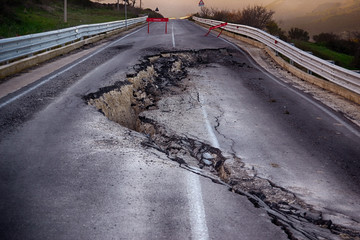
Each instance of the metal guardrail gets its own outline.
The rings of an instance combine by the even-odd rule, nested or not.
[[[103,23],[98,24],[82,25],[64,29],[29,35],[17,37],[2,39],[0,41],[0,63],[8,62],[15,59],[32,55],[39,52],[49,50],[55,47],[64,45],[78,40],[82,40],[86,37],[90,37],[96,35],[139,23],[141,22],[145,22],[147,17],[136,18],[125,20]]]
[[[243,25],[229,23],[223,28],[227,31],[246,36],[261,42],[275,51],[287,57],[298,64],[330,81],[331,82],[360,94],[360,74],[350,70],[337,66],[310,54],[283,41],[276,37],[256,28]],[[194,17],[193,18],[195,21],[209,25],[214,26],[224,23],[225,22]]]

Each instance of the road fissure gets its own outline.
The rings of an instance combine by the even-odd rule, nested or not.
[[[198,92],[195,97],[185,97],[192,85],[187,77],[187,69],[210,63],[221,56],[223,60],[231,57],[226,49],[221,50],[212,50],[176,52],[164,53],[148,57],[140,64],[134,67],[135,72],[128,74],[126,80],[109,87],[101,89],[97,92],[88,95],[84,98],[89,104],[93,105],[110,119],[119,123],[124,126],[147,135],[147,140],[142,143],[143,147],[155,149],[166,154],[170,160],[177,162],[182,167],[186,169],[201,169],[196,174],[210,176],[216,182],[226,185],[232,191],[248,197],[255,206],[265,209],[276,225],[281,226],[291,239],[316,239],[320,237],[328,239],[336,239],[339,235],[352,237],[357,236],[357,232],[337,225],[328,220],[323,219],[321,212],[315,210],[309,205],[299,199],[291,192],[277,186],[269,180],[258,177],[255,171],[246,167],[239,157],[233,153],[231,157],[225,157],[221,150],[213,128],[210,123],[208,115],[205,108],[206,104]],[[186,136],[181,136],[153,118],[147,113],[156,112],[166,114],[172,111],[169,107],[159,102],[175,95],[182,96],[179,104],[186,103],[192,108],[201,109],[207,132],[210,139],[209,143]],[[206,236],[205,212],[200,204],[200,197],[196,197],[197,201],[194,208],[191,212],[196,212],[201,215],[197,218],[191,218],[195,229],[199,229],[192,235]],[[244,68],[247,64],[241,64]]]
[[[46,83],[51,81],[61,75],[71,70],[75,67],[94,57],[97,54],[105,50],[106,49],[115,45],[124,39],[139,32],[139,31],[143,29],[141,28],[137,30],[124,36],[117,40],[103,47],[79,61],[67,67],[61,71],[49,77],[44,79],[26,90],[16,95],[3,103],[0,104],[0,109],[4,107],[22,97],[33,91]]]

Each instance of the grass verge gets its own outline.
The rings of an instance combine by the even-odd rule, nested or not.
[[[47,4],[22,4],[11,9],[11,14],[5,15],[0,15],[0,38],[6,38],[53,30],[86,24],[90,24],[114,21],[125,19],[125,16],[123,7],[118,11],[111,7],[102,6],[98,3],[97,7],[85,7],[80,5],[72,4],[68,4],[68,20],[66,24],[64,21],[64,17],[63,2],[53,1]],[[128,18],[137,17],[137,13],[133,11],[128,11]]]
[[[311,52],[316,56],[325,60],[331,60],[335,61],[335,64],[342,67],[349,69],[354,69],[353,65],[354,57],[346,54],[336,52],[329,49],[324,46],[315,43],[299,41],[294,41],[296,47],[297,47],[305,51],[309,51]]]

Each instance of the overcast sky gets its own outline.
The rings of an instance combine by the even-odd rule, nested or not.
[[[142,0],[142,8],[148,8],[155,9],[157,6],[159,9],[161,14],[162,14],[166,17],[178,17],[185,16],[191,13],[196,13],[201,9],[198,5],[200,0]],[[264,6],[275,0],[204,0],[205,6],[210,8],[212,7],[222,9],[234,10],[241,9],[246,6],[251,5],[264,5]],[[104,0],[100,2],[116,3],[118,0]],[[137,1],[136,5],[139,6],[140,0],[135,0]]]

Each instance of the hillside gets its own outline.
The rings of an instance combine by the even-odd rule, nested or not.
[[[306,30],[313,34],[317,34],[321,32],[330,32],[341,33],[345,31],[360,31],[360,27],[358,23],[360,22],[360,0],[319,0],[315,1],[309,0],[298,1],[294,0],[276,0],[266,6],[267,8],[275,11],[276,12],[275,16],[280,23],[280,24],[284,29],[288,29],[292,27],[298,27]]]
[[[308,4],[310,3],[306,2],[309,0],[302,1],[286,0],[276,0],[271,3],[265,6],[267,8],[274,11],[277,17],[286,18],[292,17],[295,16],[302,16],[313,9],[313,3]],[[321,0],[319,1],[323,1],[325,0]]]
[[[360,9],[345,13],[327,15],[312,15],[304,17],[291,19],[288,20],[284,23],[280,25],[286,29],[295,26],[300,28],[305,29],[313,35],[323,32],[331,32],[341,34],[346,34],[346,32],[360,31],[360,25],[358,24],[360,21]]]
[[[68,22],[64,24],[64,10],[63,1],[53,0],[29,0],[25,1],[17,0],[0,0],[1,7],[0,10],[0,38],[12,37],[22,35],[47,31],[85,24],[99,23],[126,19],[125,18],[124,9],[124,5],[120,5],[120,11],[117,11],[116,4],[103,4],[91,2],[90,0],[68,0]],[[136,17],[140,14],[147,14],[151,16],[161,16],[161,15],[148,9],[145,10],[128,6],[128,18]]]

